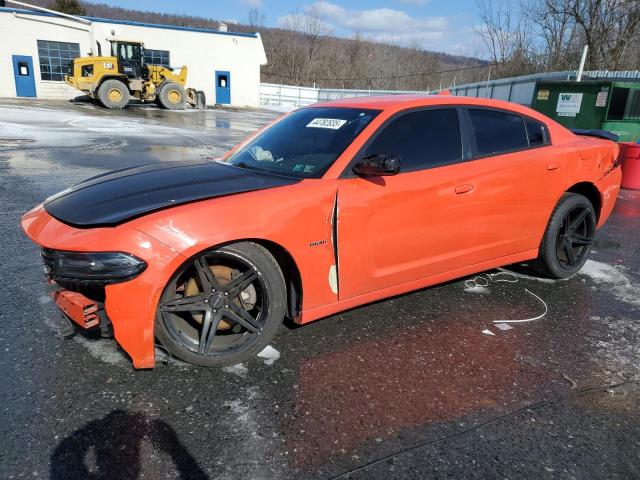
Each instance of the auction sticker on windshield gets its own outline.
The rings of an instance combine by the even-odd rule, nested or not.
[[[308,125],[307,123],[307,128],[325,128],[337,130],[348,122],[342,119],[320,118],[314,118]]]

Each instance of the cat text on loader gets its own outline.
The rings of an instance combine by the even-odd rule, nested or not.
[[[183,66],[177,75],[172,69],[161,65],[152,65],[144,63],[144,46],[142,42],[111,40],[111,56],[102,56],[100,51],[97,56],[75,58],[73,62],[73,75],[65,75],[65,83],[84,92],[91,97],[98,100],[104,106],[111,109],[123,109],[132,97],[143,102],[154,102],[167,109],[182,109],[188,103],[197,108],[205,108],[205,99],[204,92],[185,88],[187,76],[187,67]]]

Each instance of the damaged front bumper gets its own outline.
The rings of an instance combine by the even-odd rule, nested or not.
[[[92,300],[78,292],[66,290],[55,291],[54,298],[55,302],[59,308],[66,316],[80,327],[87,330],[99,326],[101,322],[99,313],[102,309],[99,302]]]
[[[130,279],[120,280],[116,283],[104,282],[88,282],[84,279],[75,282],[71,279],[55,280],[62,289],[55,294],[56,303],[66,316],[83,328],[92,328],[99,325],[104,314],[104,321],[111,323],[115,339],[131,358],[135,368],[153,368],[155,364],[154,351],[154,325],[157,304],[163,289],[171,275],[185,259],[174,250],[144,233],[124,225],[113,227],[80,229],[64,224],[47,213],[41,205],[23,215],[22,227],[30,239],[48,252],[55,251],[74,252],[124,252],[144,262],[145,268]]]

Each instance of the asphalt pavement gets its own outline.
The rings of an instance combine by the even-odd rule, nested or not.
[[[113,340],[81,335],[62,338],[59,314],[47,290],[37,249],[19,230],[19,216],[46,197],[92,175],[132,165],[188,158],[215,157],[276,116],[273,112],[222,110],[171,112],[139,106],[121,112],[105,111],[90,104],[0,100],[0,270],[5,287],[0,292],[0,478],[103,479],[318,479],[495,478],[640,479],[640,192],[623,191],[582,272],[564,282],[532,278],[525,265],[512,266],[357,308],[302,327],[283,326],[271,346],[278,358],[258,358],[234,367],[208,369],[187,365],[164,355],[154,370],[136,372]],[[502,331],[493,320],[535,318],[543,317]]]

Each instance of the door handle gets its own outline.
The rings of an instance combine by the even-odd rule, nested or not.
[[[456,194],[460,194],[467,193],[472,191],[474,187],[472,184],[462,184],[464,185],[459,185],[455,187],[455,190]]]
[[[550,171],[556,170],[559,168],[559,164],[554,162],[547,164],[547,170]]]

